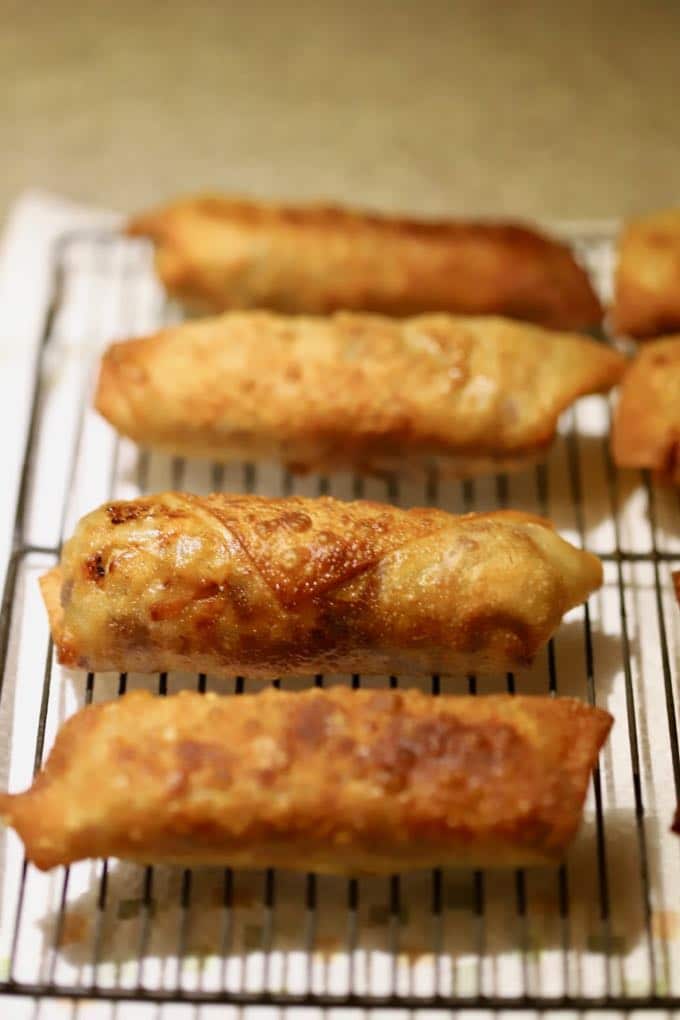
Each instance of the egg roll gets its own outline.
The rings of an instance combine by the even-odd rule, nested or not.
[[[60,563],[41,580],[60,663],[93,671],[184,671],[267,678],[327,672],[382,674],[505,670],[527,665],[556,628],[564,614],[603,582],[599,559],[566,543],[544,519],[512,511],[456,516],[434,509],[407,510],[371,502],[297,498],[279,499],[218,494],[202,498],[182,493],[167,493],[107,504],[84,517],[64,547]]]
[[[578,264],[568,246],[533,229],[513,223],[430,221],[402,218],[325,205],[290,206],[210,195],[188,197],[134,217],[126,228],[131,235],[148,237],[155,243],[157,273],[169,293],[192,306],[215,311],[260,308],[287,313],[324,314],[338,310],[359,310],[399,316],[438,311],[472,314],[498,314],[560,328],[588,328],[601,322],[601,307],[584,269]]]
[[[649,469],[661,483],[680,485],[680,335],[650,342],[646,344],[625,374],[613,422],[612,449],[615,462],[619,467]]]
[[[43,870],[89,857],[122,857],[149,863],[202,864],[256,868],[274,867],[339,874],[386,873],[436,866],[514,867],[558,862],[578,828],[589,777],[612,722],[607,712],[567,698],[493,696],[435,697],[416,691],[354,691],[344,686],[296,693],[270,689],[254,695],[224,696],[186,692],[168,698],[137,692],[80,710],[63,725],[45,767],[26,793],[0,796],[0,816],[22,836],[28,858]]]
[[[614,300],[611,312],[612,326],[616,332],[640,339],[658,336],[680,330],[680,208],[657,213],[630,222],[623,230],[618,246]]]
[[[555,435],[560,413],[580,395],[607,390],[619,380],[627,362],[617,351],[582,336],[549,332],[537,327],[496,318],[457,318],[433,314],[404,320],[342,312],[327,318],[277,316],[264,312],[237,312],[171,327],[149,337],[115,343],[103,355],[95,401],[97,409],[120,433],[145,445],[180,454],[222,460],[280,459],[293,471],[348,469],[371,474],[434,467],[450,477],[519,469],[546,456]]]

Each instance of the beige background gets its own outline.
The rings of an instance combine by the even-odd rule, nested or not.
[[[0,179],[0,220],[14,197],[27,186],[42,186],[85,200],[129,210],[182,190],[206,187],[283,196],[344,198],[365,204],[425,211],[570,218],[612,216],[680,201],[680,1],[484,0],[455,3],[442,0],[269,0],[221,3],[208,0],[80,0],[0,0],[0,123],[3,158]]]

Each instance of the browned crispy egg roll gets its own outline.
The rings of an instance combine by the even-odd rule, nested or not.
[[[680,330],[680,209],[657,213],[631,222],[625,228],[619,241],[613,306],[611,310],[612,326],[616,332],[642,339]]]
[[[113,856],[151,862],[285,868],[343,874],[384,873],[435,866],[523,866],[558,861],[578,828],[589,777],[612,722],[608,713],[571,699],[502,696],[437,698],[414,691],[358,691],[336,687],[297,693],[267,690],[258,694],[226,697],[185,692],[173,697],[155,697],[143,691],[81,710],[63,725],[45,767],[25,794],[0,796],[0,814],[23,838],[28,858],[43,869],[89,857]]]
[[[602,584],[602,566],[597,558],[566,543],[542,518],[510,512],[456,516],[434,509],[405,510],[375,503],[314,499],[216,495],[201,498],[176,492],[108,504],[84,517],[62,551],[61,563],[41,580],[60,662],[85,669],[151,672],[173,670],[259,677],[327,672],[382,674],[506,670],[527,664],[555,630],[563,614]]]
[[[613,457],[618,467],[650,469],[659,481],[676,485],[680,484],[680,335],[651,342],[642,349],[624,377],[614,418],[612,438]]]
[[[432,221],[398,218],[327,206],[287,206],[215,196],[192,196],[134,217],[127,228],[130,234],[149,237],[155,244],[157,272],[168,291],[189,304],[216,311],[244,308],[263,308],[281,312],[323,314],[338,310],[365,310],[396,316],[431,311],[505,315],[558,328],[588,328],[601,321],[601,307],[587,276],[567,246],[535,230],[511,223]]]
[[[522,467],[546,455],[556,431],[560,413],[580,395],[607,390],[620,379],[626,360],[609,347],[578,335],[552,333],[537,327],[496,318],[455,318],[438,314],[403,320],[345,313],[328,318],[284,317],[249,311],[185,324],[143,338],[111,345],[103,357],[96,398],[97,409],[124,435],[146,445],[181,454],[217,459],[281,459],[294,470],[331,470],[344,467],[376,472],[434,465],[448,475],[465,476]]]
[[[674,571],[672,574],[672,580],[676,597],[676,599],[680,606],[680,571]]]

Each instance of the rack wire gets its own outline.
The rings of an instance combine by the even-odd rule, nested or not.
[[[314,684],[418,685],[433,694],[501,691],[576,695],[611,710],[617,722],[593,779],[581,833],[561,868],[509,872],[446,871],[360,880],[283,873],[149,868],[113,861],[85,862],[45,875],[26,863],[19,840],[9,832],[0,848],[0,994],[165,1002],[432,1008],[680,1008],[680,842],[668,831],[680,790],[677,714],[680,632],[669,573],[680,561],[678,492],[656,487],[646,474],[616,472],[608,453],[610,406],[604,397],[585,398],[566,416],[549,463],[523,474],[458,484],[430,475],[360,480],[348,475],[293,477],[276,465],[206,465],[150,453],[118,438],[91,409],[91,389],[98,353],[110,339],[149,331],[179,318],[179,309],[167,304],[154,278],[148,246],[110,234],[78,233],[61,237],[53,252],[53,283],[39,356],[0,627],[0,722],[11,734],[7,781],[13,790],[29,785],[62,720],[82,705],[150,685],[162,696],[188,685],[235,695],[262,685],[238,676],[229,681],[169,674],[156,677],[68,672],[56,665],[35,581],[57,559],[62,542],[82,514],[105,500],[166,488],[377,498],[406,505],[433,504],[458,512],[509,505],[550,515],[566,538],[602,556],[606,585],[586,605],[571,612],[546,651],[527,672],[493,678],[315,677]],[[612,247],[610,236],[582,233],[570,239],[604,293],[609,285]],[[297,688],[311,682],[302,678],[280,683]]]

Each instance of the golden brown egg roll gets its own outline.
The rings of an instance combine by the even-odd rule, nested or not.
[[[81,710],[63,725],[45,767],[25,794],[0,796],[0,815],[20,833],[29,859],[43,869],[89,857],[112,856],[154,862],[283,868],[341,874],[384,873],[434,866],[523,866],[558,861],[578,828],[589,777],[612,722],[608,713],[571,699],[528,697],[432,697],[416,691],[358,691],[336,687],[297,693],[267,690],[258,694],[226,697],[185,692],[173,697],[155,697],[143,691]]]
[[[651,342],[644,347],[628,370],[624,378],[614,418],[612,438],[613,457],[618,467],[650,469],[659,481],[676,485],[680,484],[680,335]]]
[[[370,502],[216,495],[204,498],[178,493],[167,493],[108,504],[84,517],[62,551],[61,563],[41,580],[60,663],[85,669],[151,672],[174,670],[257,677],[334,672],[377,674],[506,670],[527,664],[552,634],[564,614],[602,583],[602,566],[597,558],[566,543],[541,517],[509,512],[456,516],[434,509],[406,510]]]
[[[587,328],[601,322],[601,307],[584,270],[567,246],[534,230],[512,223],[425,221],[392,217],[329,206],[287,206],[207,195],[189,197],[134,217],[128,226],[129,234],[148,237],[155,243],[157,272],[168,291],[188,304],[215,311],[258,307],[287,313],[323,314],[338,310],[372,311],[393,316],[439,311],[472,314],[499,314],[560,328]]]
[[[619,241],[613,306],[611,310],[612,326],[616,332],[642,339],[680,330],[680,208],[653,214],[630,222],[625,228]]]
[[[680,606],[680,571],[675,571],[671,574],[675,593],[676,599]]]
[[[520,468],[546,455],[555,434],[560,413],[580,395],[609,389],[622,375],[626,359],[609,347],[578,335],[552,333],[537,327],[495,318],[454,318],[438,314],[403,320],[345,313],[328,318],[286,317],[248,311],[187,323],[144,338],[111,345],[103,357],[96,398],[97,409],[124,435],[146,445],[189,456],[196,455],[217,459],[282,459],[292,470],[332,470],[345,467],[369,473],[435,465],[446,475],[464,476]]]

